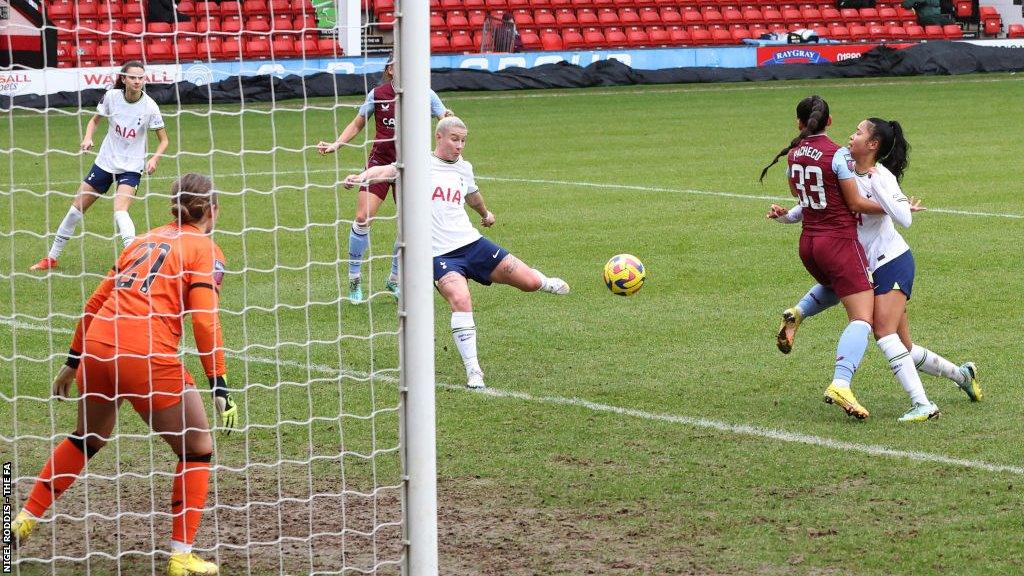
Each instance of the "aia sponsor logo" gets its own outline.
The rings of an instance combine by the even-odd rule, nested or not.
[[[117,135],[123,138],[128,139],[135,139],[137,136],[137,132],[135,128],[129,127],[123,127],[117,124],[114,124],[115,131]]]
[[[453,189],[449,187],[446,189],[439,186],[435,188],[432,196],[432,200],[438,200],[460,204],[462,200],[462,194],[460,188]]]

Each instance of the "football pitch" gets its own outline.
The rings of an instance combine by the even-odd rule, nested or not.
[[[497,224],[484,233],[527,263],[572,285],[568,297],[521,293],[507,286],[472,287],[479,350],[487,391],[465,391],[463,366],[450,338],[448,305],[435,296],[441,574],[502,574],[1014,574],[1024,572],[1021,357],[1024,136],[1024,81],[1017,74],[972,76],[439,94],[470,128],[466,153]],[[196,545],[221,548],[222,574],[326,571],[340,557],[364,573],[396,573],[398,526],[397,306],[383,290],[395,233],[395,207],[386,201],[372,232],[369,305],[345,302],[345,250],[355,195],[334,185],[364,162],[361,147],[321,158],[314,144],[334,138],[353,116],[357,98],[334,110],[330,100],[207,107],[163,108],[171,140],[169,152],[131,210],[139,231],[168,221],[166,194],[172,175],[188,171],[212,173],[222,203],[217,239],[229,262],[221,296],[231,385],[243,406],[245,431],[217,438],[217,513],[206,516]],[[814,283],[797,258],[798,228],[765,220],[770,203],[792,203],[780,164],[759,185],[758,172],[796,134],[795,103],[819,93],[832,107],[832,138],[843,145],[860,120],[873,116],[901,121],[912,149],[903,189],[928,207],[903,234],[913,249],[918,270],[909,311],[913,340],[955,362],[976,361],[985,398],[974,404],[951,381],[921,376],[942,417],[915,425],[896,422],[910,403],[872,343],[852,386],[872,416],[861,422],[822,402],[846,313],[832,309],[802,324],[792,354],[779,354],[773,337],[781,314]],[[74,405],[47,400],[82,305],[116,256],[109,200],[100,201],[87,213],[85,235],[70,242],[55,275],[30,274],[94,156],[76,154],[87,115],[65,110],[42,115],[21,111],[0,118],[3,148],[14,150],[0,165],[0,377],[3,461],[15,461],[19,505],[53,444],[74,427]],[[167,536],[165,509],[174,457],[125,406],[117,430],[125,439],[102,450],[89,466],[118,482],[78,483],[65,494],[57,525],[46,524],[24,552],[36,559],[14,567],[22,574],[84,574],[72,559],[92,550],[163,549]],[[611,295],[600,279],[604,261],[623,251],[638,256],[649,270],[646,286],[629,299]],[[109,557],[93,559],[90,574],[149,574],[160,558],[127,556],[134,561],[118,569]],[[332,515],[342,532],[308,536]]]

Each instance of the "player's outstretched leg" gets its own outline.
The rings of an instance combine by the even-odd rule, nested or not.
[[[949,379],[968,395],[971,401],[980,401],[983,396],[977,377],[977,366],[972,362],[967,362],[959,366],[932,351],[917,344],[913,344],[911,355],[918,370],[930,375]]]
[[[491,273],[490,280],[495,283],[504,284],[512,286],[526,292],[542,291],[558,295],[567,295],[570,291],[570,287],[564,280],[554,277],[548,277],[538,270],[529,267],[515,256],[509,253],[504,256],[499,264]]]
[[[868,322],[861,320],[853,320],[848,325],[841,336],[837,349],[836,361],[833,380],[826,390],[824,396],[824,402],[831,404],[835,404],[842,408],[846,413],[860,419],[866,419],[870,414],[857,400],[850,388],[850,383],[866,351],[868,335],[871,331],[871,326]]]
[[[777,348],[784,354],[790,353],[795,339],[795,335],[803,317],[799,309],[795,307],[785,310],[782,314],[782,320],[777,335]]]

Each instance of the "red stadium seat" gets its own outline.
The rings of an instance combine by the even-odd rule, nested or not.
[[[731,35],[731,39],[733,44],[741,44],[744,39],[748,39],[752,37],[752,35],[748,29],[744,28],[735,28],[730,31]]]
[[[866,8],[860,8],[859,11],[860,19],[866,22],[876,22],[880,20],[877,9],[868,7]]]
[[[448,12],[447,21],[447,25],[450,30],[465,29],[470,29],[470,25],[463,12],[458,11]]]
[[[816,7],[805,7],[800,10],[800,18],[804,21],[810,23],[819,22],[823,21],[823,14]]]
[[[660,15],[656,7],[651,6],[640,9],[640,19],[642,24],[649,25],[654,25],[661,23]]]
[[[697,45],[706,45],[712,43],[711,33],[708,30],[696,28],[690,30],[690,33],[692,44]]]
[[[146,31],[148,35],[169,35],[172,31],[172,27],[170,23],[162,22],[149,22],[146,26]]]
[[[240,32],[242,28],[242,22],[241,17],[237,16],[220,19],[220,31],[226,34],[236,34]]]
[[[207,37],[200,40],[197,46],[197,57],[206,60],[220,58],[222,51],[222,40],[217,37]]]
[[[948,24],[943,26],[943,34],[946,39],[957,39],[962,38],[963,32],[959,25],[955,24]]]
[[[586,42],[584,36],[579,33],[575,28],[568,28],[563,30],[561,35],[563,43],[563,48],[566,50],[578,50],[586,47]]]
[[[683,23],[689,26],[698,25],[702,24],[704,20],[703,14],[699,11],[695,9],[686,9],[681,12],[682,20]]]
[[[601,24],[608,26],[608,25],[615,26],[619,25],[618,14],[616,10],[609,8],[603,8],[598,13],[598,19]]]
[[[543,50],[548,51],[561,51],[563,47],[561,36],[555,31],[547,28],[540,36]]]
[[[906,27],[907,37],[912,40],[921,40],[926,39],[927,36],[923,27],[918,25],[910,25]]]
[[[586,48],[597,48],[605,46],[606,41],[605,37],[600,28],[594,27],[590,27],[583,30],[583,38]]]
[[[576,11],[577,19],[580,25],[597,25],[600,23],[597,11],[591,8],[585,8]]]
[[[268,4],[269,12],[272,15],[277,15],[281,14],[292,15],[293,11],[291,4],[288,0],[271,0]]]
[[[842,20],[848,23],[859,23],[861,19],[860,18],[860,14],[858,10],[853,8],[842,8],[840,11],[842,18]]]
[[[336,38],[327,37],[317,39],[319,54],[327,56],[342,56],[344,53],[343,49],[339,46]]]
[[[255,16],[243,18],[244,28],[245,32],[261,34],[269,33],[271,29],[271,23],[267,15],[257,15]],[[269,51],[269,43],[267,48]]]
[[[645,46],[649,44],[650,40],[649,36],[643,28],[637,27],[631,27],[626,30],[627,43],[631,46]]]
[[[113,40],[100,44],[97,49],[96,56],[101,65],[115,65],[121,63],[122,58],[121,41]]]
[[[876,41],[886,39],[888,32],[888,28],[880,24],[873,24],[868,26],[868,37],[872,40]]]
[[[539,9],[534,12],[534,21],[537,26],[549,27],[553,27],[557,26],[557,21],[553,12],[548,9]]]
[[[513,20],[517,28],[522,27],[534,26],[534,20],[532,11],[528,9],[518,9],[513,12]]]
[[[830,6],[821,9],[821,19],[827,23],[832,24],[830,23],[840,22],[844,20],[839,10]]]
[[[690,31],[682,27],[672,27],[669,31],[671,43],[677,45],[684,45],[691,42]]]
[[[446,34],[432,34],[430,38],[430,47],[432,52],[450,52],[451,48],[449,40]]]
[[[605,30],[606,41],[610,47],[624,47],[629,43],[626,34],[619,28],[613,27]]]
[[[843,41],[847,41],[851,40],[851,34],[849,29],[844,24],[838,23],[834,23],[830,25],[828,37],[835,40]]]
[[[748,24],[757,23],[763,23],[765,20],[764,16],[760,9],[753,6],[749,6],[743,9],[742,14],[744,19]]]
[[[923,28],[925,29],[925,33],[928,39],[944,39],[944,33],[941,25],[927,25]]]
[[[395,17],[393,12],[384,12],[377,15],[377,21],[376,26],[381,30],[392,30],[394,26]]]
[[[619,21],[624,25],[640,24],[640,17],[635,8],[621,8],[619,11]]]
[[[728,25],[732,25],[745,23],[745,19],[742,12],[737,9],[730,7],[724,7],[721,12],[724,22]]]
[[[295,41],[289,36],[274,37],[271,43],[271,51],[274,58],[286,57],[290,57],[298,55],[298,51],[295,45]]]
[[[878,18],[885,21],[898,20],[899,18],[897,12],[894,8],[886,7],[876,9],[878,13]]]
[[[668,25],[679,24],[683,21],[680,12],[673,6],[659,8],[659,15],[662,23]]]
[[[1024,38],[1024,25],[1020,24],[1011,24],[1008,28],[1007,34],[1007,38],[1011,38],[1015,39],[1020,38]]]
[[[888,38],[894,40],[899,40],[906,39],[910,36],[907,31],[904,27],[896,25],[890,25],[888,28]]]
[[[241,16],[241,5],[239,2],[232,0],[226,0],[220,3],[220,14],[222,17]]]
[[[193,60],[197,57],[199,38],[195,36],[179,37],[174,43],[177,53],[178,60],[183,61],[188,61]]]
[[[652,46],[666,46],[671,44],[671,37],[669,31],[662,27],[655,26],[647,29],[649,39]]]
[[[67,19],[72,20],[76,17],[75,12],[75,4],[66,0],[59,0],[46,7],[46,14],[51,20],[60,19]]]
[[[868,40],[870,39],[868,27],[858,24],[854,24],[849,27],[849,31],[851,40],[858,42]]]
[[[525,50],[533,51],[542,49],[542,44],[539,35],[535,32],[531,30],[524,30],[526,29],[520,31],[520,39],[522,42]]]
[[[245,0],[242,4],[242,13],[248,16],[250,15],[269,14],[269,8],[267,4],[264,0]],[[180,11],[180,4],[179,9]]]
[[[715,8],[706,8],[700,11],[704,22],[708,24],[712,24],[719,23],[723,22],[723,18],[722,13]]]
[[[560,8],[555,13],[555,21],[558,26],[577,26],[578,24],[575,13],[572,9],[566,8]],[[565,39],[563,34],[563,44]]]
[[[480,44],[474,42],[473,36],[467,30],[460,30],[453,33],[451,37],[451,49],[454,51],[472,51],[476,48],[479,48]]]

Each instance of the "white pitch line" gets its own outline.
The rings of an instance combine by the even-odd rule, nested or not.
[[[784,202],[791,201],[793,197],[736,193],[702,190],[644,186],[626,184],[582,182],[576,181],[516,178],[493,176],[477,176],[477,180],[486,181],[549,185],[569,187],[607,189],[682,194],[731,198],[746,200]],[[1024,215],[1011,213],[1000,213],[928,207],[928,212],[954,215],[1014,219],[1024,219]],[[243,176],[265,176],[322,173],[333,173],[337,170],[323,169],[302,170],[267,172],[249,172],[245,174],[222,174],[222,176],[236,177]],[[26,187],[78,184],[80,180],[39,182],[22,185]],[[173,180],[177,176],[148,176],[153,180]],[[349,170],[356,171],[361,169],[352,166]]]
[[[504,390],[489,387],[481,391],[469,391],[463,386],[437,382],[437,387],[448,390],[486,395],[499,398],[513,399],[534,403],[577,407],[596,412],[617,414],[642,420],[666,422],[695,428],[710,429],[725,433],[820,447],[863,454],[974,469],[997,473],[1004,472],[1024,476],[1024,467],[991,463],[986,461],[963,459],[926,452],[898,450],[877,445],[859,444],[823,437],[776,429],[743,424],[734,424],[710,419],[651,412],[593,402],[585,399],[554,396],[536,396],[528,393]],[[368,378],[369,374],[353,371],[347,371],[327,366],[243,355],[228,354],[245,362],[290,366],[329,374]],[[24,322],[9,318],[0,318],[0,324],[22,329],[65,334],[70,334],[72,330]],[[398,382],[396,378],[386,375],[377,375],[381,381]]]

